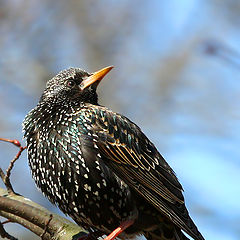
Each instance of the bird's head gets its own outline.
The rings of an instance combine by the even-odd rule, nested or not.
[[[114,67],[110,66],[93,73],[89,73],[79,68],[70,68],[62,71],[54,77],[47,82],[46,87],[39,102],[46,102],[52,104],[56,103],[60,104],[77,103],[84,102],[88,103],[97,104],[98,97],[97,96],[96,89],[99,83],[103,78],[103,77]]]

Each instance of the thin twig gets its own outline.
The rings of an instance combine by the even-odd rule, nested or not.
[[[44,235],[47,233],[48,227],[53,217],[52,213],[51,215],[50,213],[49,219],[48,219],[44,228],[44,230],[42,234],[40,235],[41,239],[44,239]]]
[[[2,223],[0,221],[0,235],[2,238],[6,238],[12,240],[18,240],[18,239],[12,236],[8,233],[6,231],[4,228]]]
[[[2,225],[13,222],[13,221],[10,220],[8,219],[4,221],[3,220]]]
[[[0,167],[0,176],[7,189],[9,193],[15,193],[11,184],[9,180],[8,179],[8,184],[6,181],[6,176],[2,169]]]
[[[4,183],[5,175],[5,174],[1,168],[0,169],[0,176]]]
[[[21,143],[16,139],[13,140],[4,138],[0,138],[0,141],[8,142],[13,144],[18,147],[21,147]]]
[[[13,187],[12,186],[10,182],[10,178],[12,167],[13,169],[14,164],[19,158],[20,157],[22,152],[27,148],[26,146],[24,147],[20,146],[19,148],[20,148],[19,152],[17,154],[14,159],[10,162],[8,169],[6,170],[5,179],[5,184],[7,188],[7,189],[9,192],[13,192],[14,193]]]
[[[0,141],[8,142],[13,144],[19,148],[19,150],[15,157],[11,161],[5,175],[3,171],[0,167],[0,176],[2,179],[9,193],[15,194],[15,191],[14,191],[12,186],[10,180],[11,171],[13,167],[16,160],[18,160],[21,155],[21,153],[28,147],[22,147],[20,142],[19,141],[15,139],[13,140],[4,138],[0,138]]]

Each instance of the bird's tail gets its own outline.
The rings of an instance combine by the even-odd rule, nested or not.
[[[145,232],[144,235],[147,240],[189,240],[189,238],[187,238],[179,228],[175,228],[174,231],[169,231],[166,229],[157,229],[153,231],[149,232]]]

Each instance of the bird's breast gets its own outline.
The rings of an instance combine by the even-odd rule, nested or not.
[[[84,222],[92,226],[103,226],[107,229],[112,229],[112,226],[117,225],[134,210],[134,206],[130,190],[106,165],[97,147],[92,128],[92,123],[89,118],[80,114],[63,116],[61,121],[53,120],[44,123],[44,127],[39,126],[37,130],[27,139],[28,145],[28,152],[29,162],[33,177],[37,185],[48,198],[52,202],[58,205],[61,210],[72,217],[75,221],[80,223]]]

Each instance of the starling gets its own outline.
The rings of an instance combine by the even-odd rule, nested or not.
[[[107,67],[93,73],[89,73],[79,68],[70,68],[61,72],[47,82],[46,87],[36,107],[28,113],[23,122],[23,130],[27,143],[29,163],[34,180],[45,196],[62,211],[73,219],[76,223],[101,234],[107,234],[106,240],[115,239],[118,235],[122,239],[133,238],[138,235],[143,235],[150,240],[188,240],[183,231],[196,240],[205,240],[190,217],[185,205],[181,186],[174,172],[155,147],[137,125],[124,116],[98,104],[97,87],[102,79],[113,67]]]

